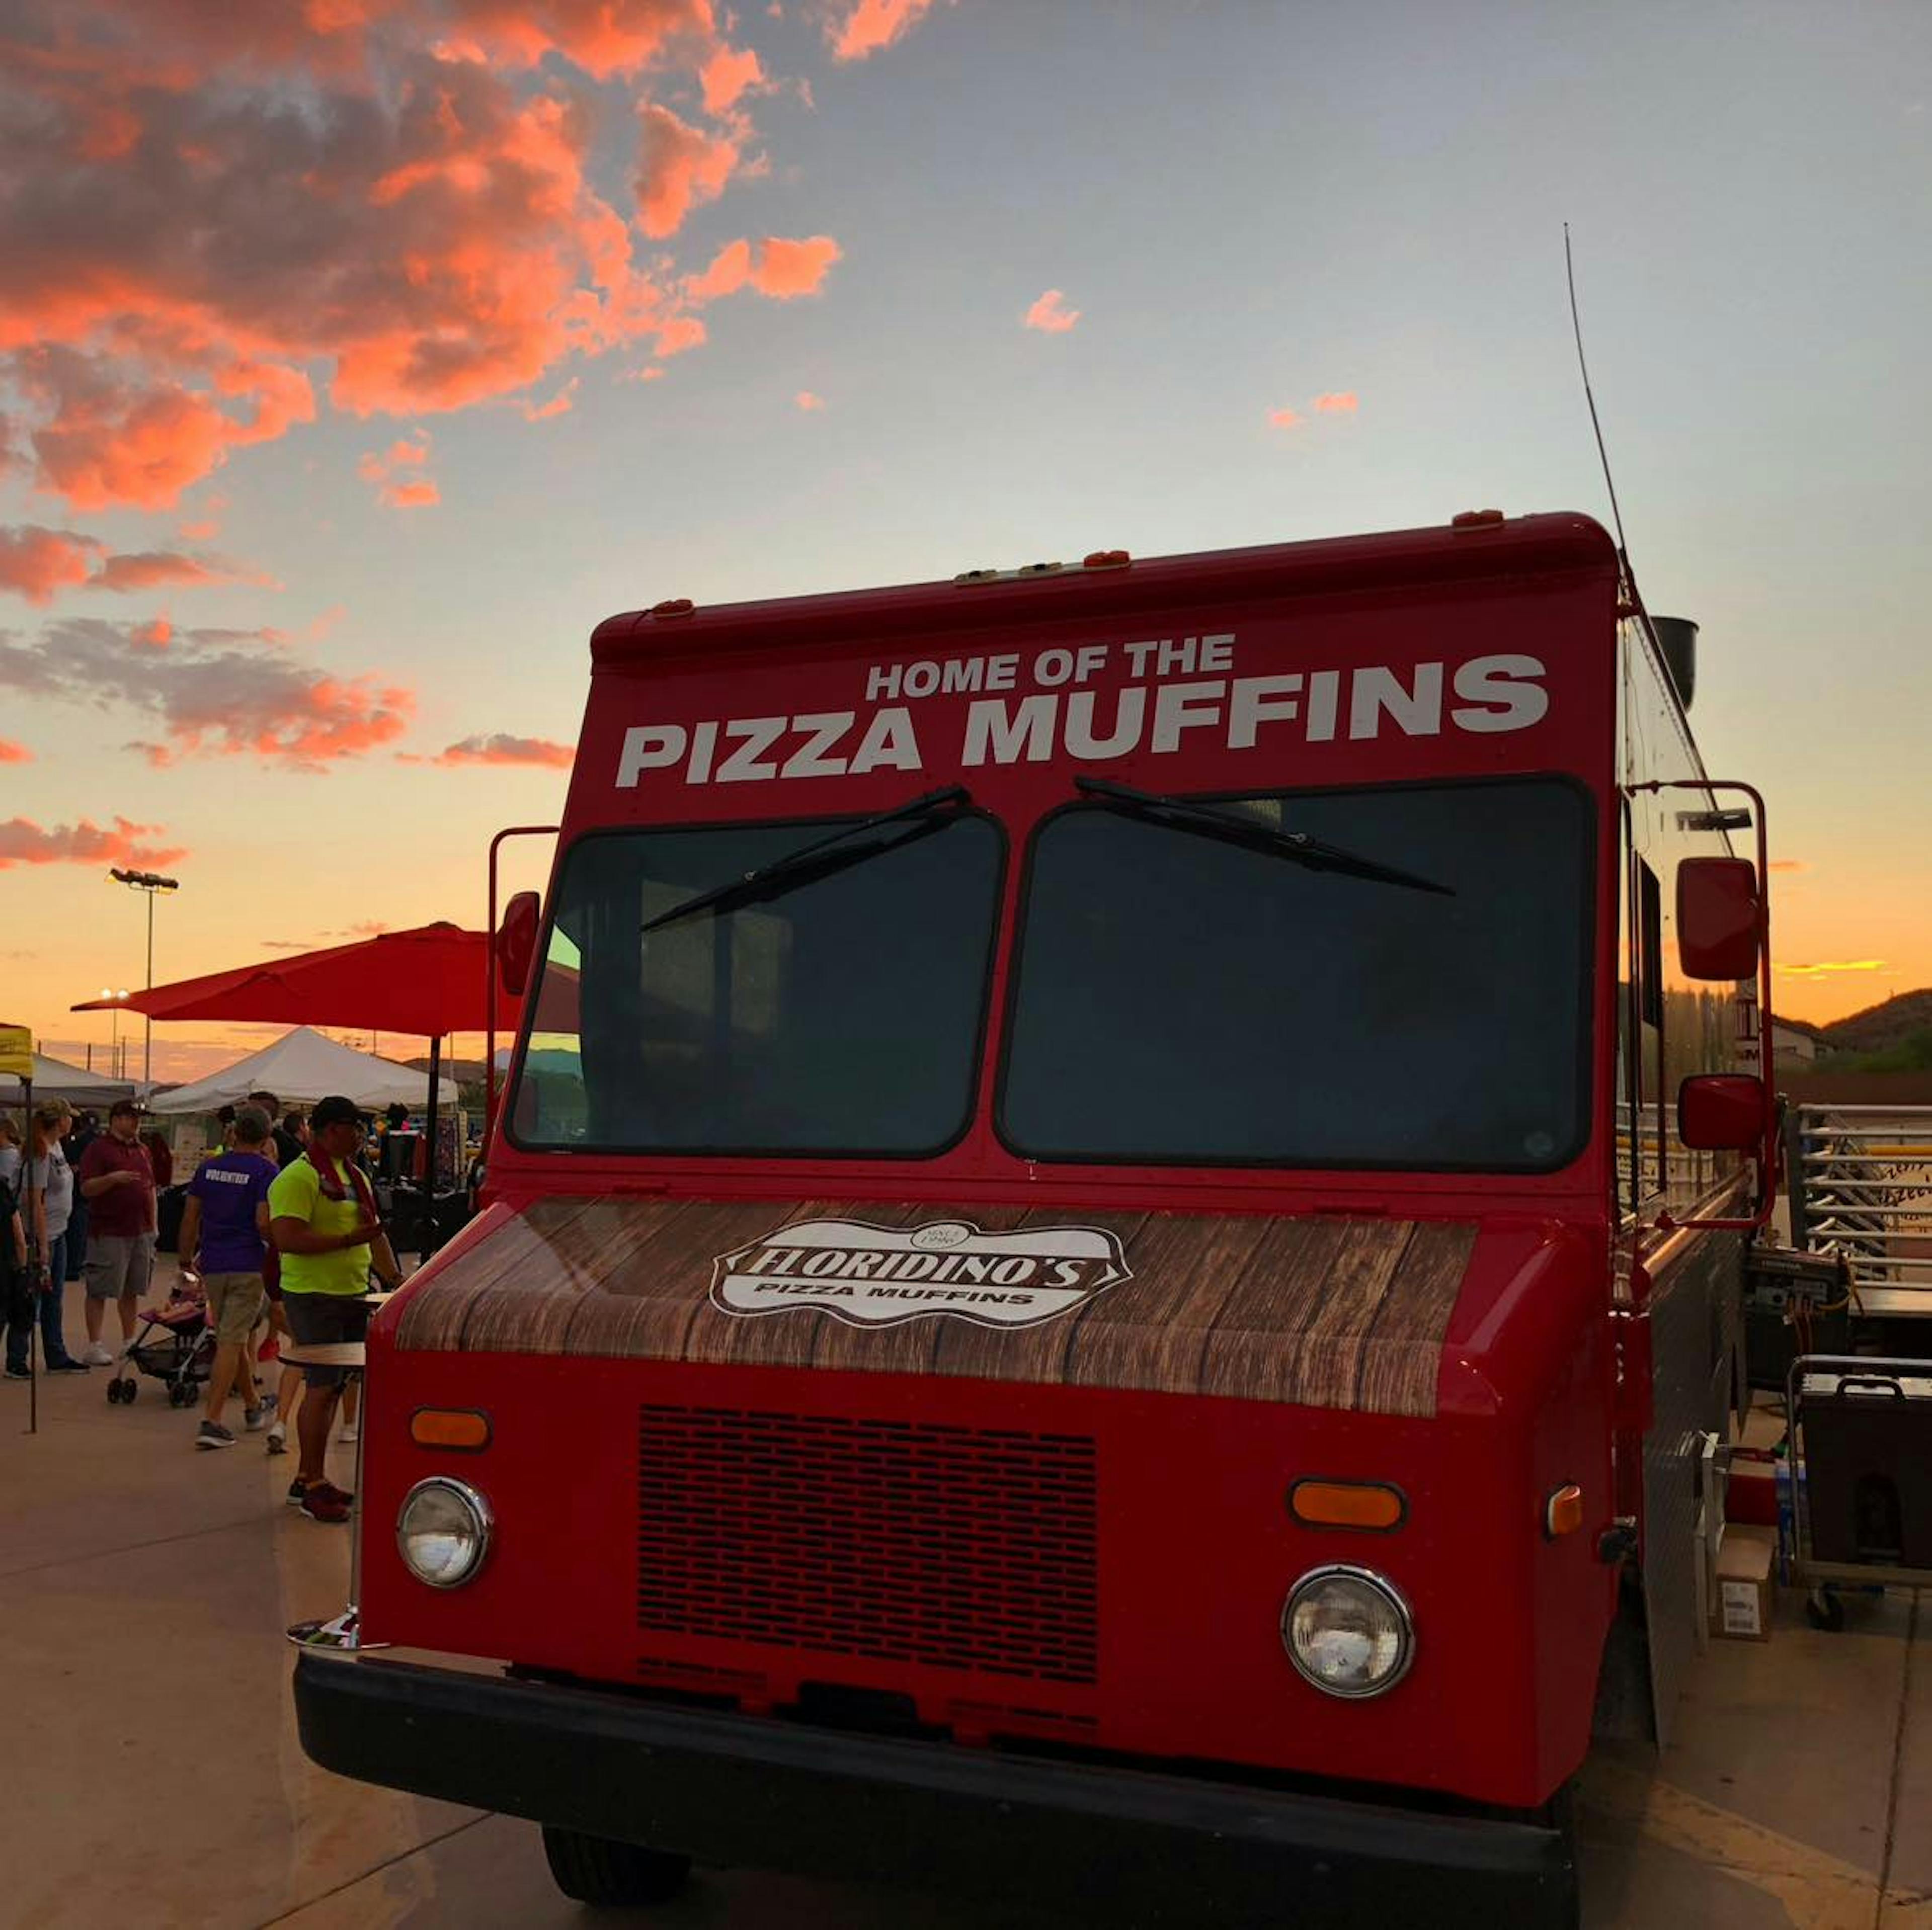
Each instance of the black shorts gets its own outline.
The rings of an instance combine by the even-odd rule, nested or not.
[[[371,1311],[359,1296],[284,1290],[283,1305],[290,1332],[298,1347],[364,1341]],[[350,1370],[344,1368],[310,1366],[298,1362],[309,1387],[330,1389],[341,1384]]]

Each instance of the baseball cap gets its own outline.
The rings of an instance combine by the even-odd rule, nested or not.
[[[339,1095],[324,1097],[313,1108],[309,1116],[311,1131],[319,1131],[338,1124],[360,1124],[360,1110],[350,1098]]]

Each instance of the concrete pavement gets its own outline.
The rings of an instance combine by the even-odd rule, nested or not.
[[[41,1383],[42,1432],[26,1437],[27,1388],[0,1383],[0,1628],[7,1631],[6,1797],[0,1802],[0,1923],[11,1930],[88,1930],[103,1924],[299,1930],[574,1926],[624,1917],[579,1910],[554,1892],[532,1825],[346,1783],[310,1766],[296,1743],[288,1704],[286,1624],[340,1608],[349,1564],[346,1532],[307,1521],[283,1503],[292,1458],[268,1459],[257,1435],[218,1454],[193,1449],[194,1415],[172,1411],[152,1380],[132,1407],[110,1407],[99,1371]],[[1581,1793],[1589,1929],[1932,1930],[1932,1672],[1924,1614],[1907,1594],[1852,1602],[1844,1634],[1813,1632],[1789,1593],[1770,1643],[1714,1642],[1665,1757],[1603,1752],[1586,1767]],[[1018,1907],[994,1913],[943,1899],[742,1873],[701,1873],[685,1899],[636,1920],[694,1930],[1075,1930]]]

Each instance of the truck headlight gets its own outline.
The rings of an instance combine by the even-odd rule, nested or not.
[[[420,1482],[409,1491],[399,1509],[397,1524],[397,1545],[406,1566],[418,1580],[434,1588],[453,1588],[469,1581],[480,1570],[488,1550],[494,1520],[486,1500],[476,1489],[453,1478],[438,1476]]]
[[[1412,1616],[1401,1596],[1387,1580],[1366,1569],[1335,1564],[1312,1570],[1296,1582],[1283,1608],[1281,1626],[1284,1645],[1297,1670],[1314,1686],[1337,1698],[1360,1698],[1380,1695],[1394,1686],[1406,1673],[1414,1656],[1414,1638]]]

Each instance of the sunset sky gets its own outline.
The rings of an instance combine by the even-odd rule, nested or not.
[[[1565,6],[1243,0],[6,0],[0,7],[0,1012],[75,1060],[110,1027],[72,1002],[142,978],[142,905],[104,877],[110,863],[160,867],[183,886],[156,911],[160,979],[440,916],[480,924],[489,833],[559,810],[599,617],[674,595],[710,601],[907,580],[1118,545],[1145,554],[1439,522],[1470,506],[1607,511],[1569,334],[1561,224],[1573,225],[1586,341],[1634,557],[1648,604],[1703,625],[1696,721],[1712,770],[1761,781],[1773,806],[1780,1008],[1823,1020],[1932,980],[1928,424],[1932,424],[1932,8],[1912,4]],[[205,1071],[272,1032],[158,1028],[157,1077]]]

